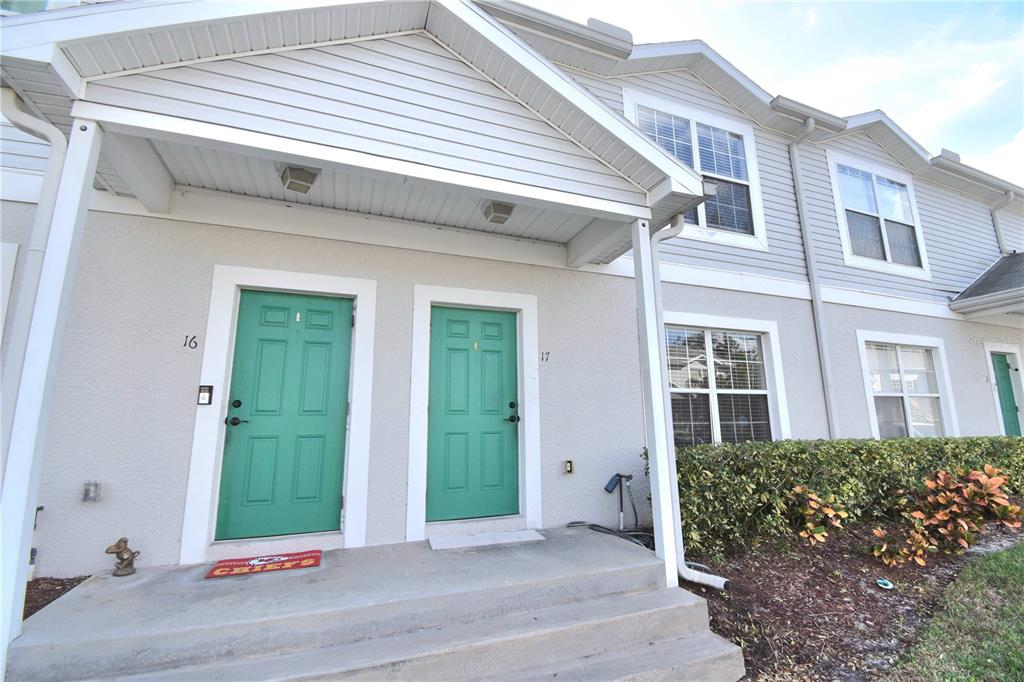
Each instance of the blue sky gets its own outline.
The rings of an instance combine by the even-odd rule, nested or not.
[[[874,109],[883,110],[933,155],[945,147],[961,154],[963,161],[1024,186],[1024,2],[742,2],[727,0],[692,2],[677,0],[524,0],[529,4],[582,23],[591,16],[631,30],[637,43],[701,38],[773,95],[782,94],[837,115],[848,115]]]

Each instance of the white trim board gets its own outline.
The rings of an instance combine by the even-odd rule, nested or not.
[[[94,211],[289,234],[556,268],[567,269],[566,249],[561,245],[347,212],[230,195],[226,193],[178,186],[173,194],[171,214],[154,214],[147,211],[138,200],[98,190],[92,192],[90,209]],[[733,271],[662,261],[660,267],[663,282],[810,300],[808,282],[739,271]],[[966,317],[949,309],[948,304],[835,286],[822,286],[822,300],[828,303],[963,321]],[[35,203],[41,178],[3,170],[2,200]],[[626,255],[607,265],[584,265],[578,271],[634,278],[632,258]],[[1013,320],[985,319],[984,324],[1011,327],[1018,326]],[[14,186],[9,182],[12,176],[21,176],[30,187],[16,177]]]
[[[874,401],[874,395],[871,388],[870,369],[865,342],[871,341],[881,343],[932,348],[935,352],[935,363],[940,396],[940,408],[942,413],[945,436],[959,436],[960,432],[955,404],[955,399],[943,339],[936,337],[857,329],[856,336],[862,371],[862,377],[872,435],[878,440],[880,435]]]
[[[769,403],[773,440],[783,440],[791,438],[790,417],[784,377],[781,347],[778,325],[776,321],[712,315],[666,310],[663,314],[664,325],[678,325],[706,329],[761,333],[767,342],[762,344],[765,356],[765,366],[767,373]]]
[[[2,277],[0,293],[0,336],[2,336],[5,326],[16,264],[19,245],[15,243],[3,242],[0,254],[0,277]]]
[[[239,295],[242,288],[354,297],[356,318],[352,341],[349,395],[350,404],[344,467],[344,489],[343,530],[325,545],[325,534],[315,534],[320,546],[360,547],[366,544],[368,471],[370,454],[370,430],[376,290],[376,281],[314,274],[222,265],[216,265],[214,269],[209,312],[199,384],[214,385],[214,404],[206,406],[197,406],[179,556],[180,564],[193,564],[224,557],[221,547],[230,547],[233,555],[246,552],[258,554],[283,550],[298,541],[307,546],[311,536],[303,535],[242,541],[214,542],[224,435]]]
[[[427,539],[426,503],[428,452],[428,410],[431,307],[436,304],[513,311],[517,312],[518,336],[517,340],[520,402],[519,442],[520,454],[520,513],[522,529],[542,528],[539,384],[538,308],[537,296],[532,295],[416,284],[414,290],[409,437],[409,463],[407,501],[406,542]],[[466,523],[471,529],[479,520],[469,519]],[[444,522],[447,527],[461,522]]]
[[[1021,361],[1024,357],[1024,346],[1017,344],[987,342],[983,344],[984,358],[988,372],[988,377],[993,397],[997,423],[999,426],[1001,435],[1006,435],[1006,425],[1002,415],[1002,411],[997,388],[994,368],[991,357],[993,353],[1005,354],[1011,356],[1018,370],[1022,369]],[[1015,383],[1011,374],[1011,386],[1018,408],[1024,407],[1024,376],[1018,371]],[[1018,412],[1018,422],[1022,419],[1019,411]]]

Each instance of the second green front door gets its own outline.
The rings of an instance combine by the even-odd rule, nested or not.
[[[222,469],[216,533],[217,540],[338,530],[340,526],[342,483],[351,345],[353,301],[349,299],[273,292],[242,290],[240,299]]]
[[[1012,383],[1012,372],[1007,355],[1002,353],[992,353],[991,358],[1002,419],[1006,436],[1021,436],[1021,429],[1019,411]]]
[[[437,521],[511,515],[519,513],[518,385],[517,376],[517,318],[514,312],[436,307],[431,310],[428,427],[427,521]]]

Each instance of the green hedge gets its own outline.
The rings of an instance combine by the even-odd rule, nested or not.
[[[824,495],[833,494],[850,515],[847,521],[896,519],[898,491],[920,489],[924,477],[941,469],[969,468],[978,470],[985,464],[995,465],[1010,476],[1008,491],[1018,497],[1024,495],[1024,438],[971,437],[967,438],[924,438],[885,440],[829,440],[705,445],[679,449],[677,453],[682,528],[687,549],[698,554],[719,555],[731,547],[792,534],[793,505],[787,494],[798,484]]]

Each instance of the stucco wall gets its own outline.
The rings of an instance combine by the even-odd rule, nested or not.
[[[860,357],[856,337],[858,329],[891,333],[942,338],[953,389],[960,435],[998,435],[1000,430],[984,347],[985,342],[1024,345],[1024,329],[1005,326],[905,314],[849,306],[826,304],[825,308],[837,399],[842,406],[838,416],[840,430],[844,437],[871,437],[871,430]]]
[[[378,284],[368,524],[369,543],[398,542],[404,540],[413,285],[428,284],[518,292],[538,295],[540,349],[551,354],[540,367],[543,521],[548,527],[579,519],[611,524],[617,521],[617,497],[601,490],[614,471],[634,472],[642,514],[647,490],[638,451],[643,447],[633,281],[624,278],[140,217],[90,213],[61,360],[46,451],[37,539],[39,575],[71,575],[101,570],[110,564],[102,549],[120,535],[130,536],[148,565],[177,562],[202,350],[182,347],[185,335],[196,334],[203,343],[214,264],[228,264],[376,279]],[[97,504],[80,503],[82,484],[89,479],[103,483],[103,500]],[[31,217],[27,205],[6,205],[4,221],[13,225]],[[560,472],[561,459],[575,458],[578,472],[568,477]]]
[[[551,354],[540,367],[543,524],[550,527],[578,519],[615,524],[618,498],[601,490],[614,471],[633,472],[642,515],[647,518],[646,484],[638,454],[643,442],[636,340],[634,282],[628,278],[125,215],[90,213],[60,367],[45,458],[37,546],[39,575],[65,576],[104,570],[110,561],[101,551],[115,538],[127,534],[143,553],[142,566],[177,562],[198,382],[214,264],[227,264],[375,279],[378,283],[367,541],[376,544],[404,540],[413,285],[428,284],[528,293],[538,296],[540,350]],[[946,338],[962,433],[993,433],[997,424],[981,347],[971,339],[998,340],[1017,334],[1015,329],[828,305],[836,378],[840,388],[842,436],[868,436],[869,430],[854,329],[907,331]],[[774,321],[778,323],[792,434],[795,438],[823,437],[825,420],[809,302],[796,299],[670,284],[664,285],[665,310]],[[21,242],[31,220],[33,205],[4,203],[4,239]],[[105,494],[99,504],[81,504],[81,485],[89,479],[102,482]],[[561,474],[562,459],[575,459],[577,474]],[[183,338],[195,333],[201,345],[196,351],[183,347]]]

